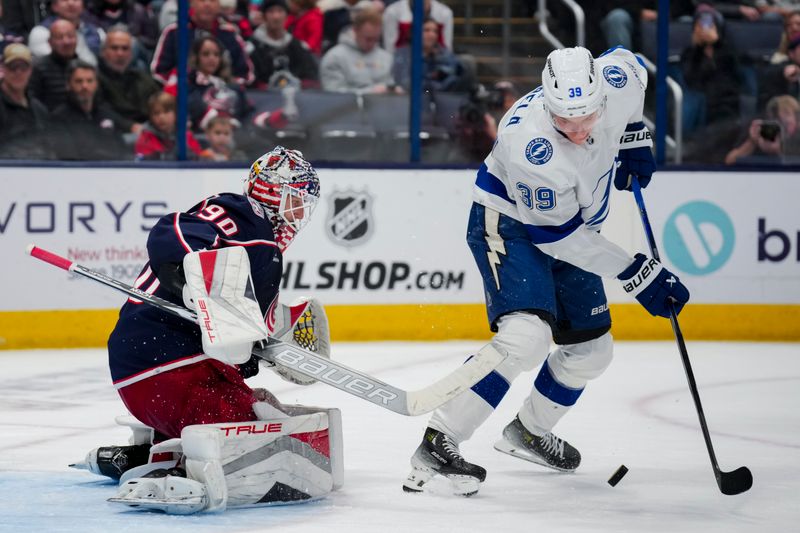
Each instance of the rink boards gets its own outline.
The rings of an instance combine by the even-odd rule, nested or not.
[[[286,253],[282,300],[314,295],[327,306],[334,340],[431,339],[488,339],[481,280],[464,240],[474,170],[321,169],[322,199],[311,222]],[[131,284],[146,260],[146,232],[161,215],[189,208],[204,197],[222,191],[240,192],[246,169],[152,168],[6,168],[1,169],[3,192],[0,202],[0,240],[4,261],[0,285],[0,348],[103,346],[124,298],[107,289],[79,280],[25,256],[25,246],[31,242]],[[794,173],[660,172],[644,195],[662,258],[692,291],[692,302],[680,316],[685,335],[691,339],[800,340],[800,216],[793,202],[800,197],[800,179]],[[668,339],[672,334],[667,320],[651,318],[611,280],[606,285],[614,322],[612,333],[619,339]],[[632,195],[613,191],[611,212],[602,234],[629,251],[647,250]]]

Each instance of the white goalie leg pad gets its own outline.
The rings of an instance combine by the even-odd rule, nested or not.
[[[585,387],[588,381],[601,375],[609,365],[613,357],[613,339],[609,332],[600,337],[586,342],[559,346],[547,357],[547,365],[553,380],[565,388],[580,391]],[[573,405],[564,405],[546,396],[534,386],[519,412],[519,417],[525,427],[535,434],[540,435],[549,432],[566,413],[571,409]]]
[[[546,357],[550,346],[551,334],[550,327],[538,317],[529,313],[520,312],[503,316],[498,322],[499,329],[492,342],[499,350],[507,352],[508,356],[495,368],[491,375],[484,378],[494,390],[496,384],[504,382],[509,386],[520,373],[531,370]],[[494,410],[488,399],[479,394],[483,380],[471,389],[464,392],[434,412],[428,426],[445,433],[459,443],[469,439],[477,428],[484,423]],[[492,401],[505,394],[505,390],[498,393],[495,389]]]
[[[328,319],[323,306],[319,300],[302,298],[287,306],[279,303],[275,312],[275,328],[272,336],[281,341],[293,344],[330,359],[330,333]],[[270,368],[284,379],[293,383],[303,385],[309,385],[318,381],[279,364]]]
[[[227,507],[266,504],[296,503],[320,498],[331,492],[335,485],[336,468],[341,461],[341,449],[335,441],[331,442],[331,421],[336,431],[340,431],[338,416],[330,416],[330,410],[271,420],[228,424],[213,424],[205,427],[214,427],[222,436],[222,463],[227,489]]]
[[[250,263],[246,250],[241,247],[230,247],[217,250],[193,252],[186,255],[183,262],[186,279],[186,290],[192,305],[198,316],[204,353],[225,363],[233,365],[247,362],[251,356],[253,342],[267,338],[268,332],[254,290],[250,273]]]
[[[341,416],[339,410],[300,406],[286,406],[286,418],[259,421],[186,426],[180,438],[169,441],[165,449],[183,449],[187,478],[168,475],[161,477],[142,477],[129,480],[120,487],[117,497],[109,500],[143,509],[163,511],[172,514],[221,511],[231,507],[296,503],[317,499],[342,486],[342,461]]]

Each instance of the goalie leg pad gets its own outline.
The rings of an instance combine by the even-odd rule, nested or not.
[[[160,478],[149,477],[132,479],[122,486],[117,497],[109,500],[145,509],[157,510],[175,514],[186,514],[202,511],[221,511],[230,507],[294,503],[319,499],[341,485],[341,430],[338,410],[319,411],[314,408],[290,406],[289,410],[298,414],[279,419],[189,426],[182,431],[181,441],[186,463],[187,478],[182,481],[172,476]]]

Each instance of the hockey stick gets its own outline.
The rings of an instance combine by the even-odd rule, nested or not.
[[[399,414],[410,416],[417,416],[431,411],[473,386],[490,372],[504,359],[504,355],[489,345],[456,370],[431,385],[418,390],[408,391],[388,384],[359,371],[299,347],[272,339],[267,339],[266,346],[255,346],[252,354],[267,362],[284,366]],[[197,323],[197,318],[194,311],[155,296],[34,245],[28,245],[27,252],[34,258],[100,283],[186,320]]]
[[[747,467],[743,466],[733,471],[725,472],[720,469],[714,450],[688,354],[688,353],[673,304],[669,301],[670,320],[680,353],[687,378],[688,384],[696,409],[715,477],[719,488],[722,493],[728,495],[735,495],[746,491],[751,488],[753,480],[751,472]],[[659,255],[653,233],[646,210],[638,178],[633,178],[632,183],[632,188],[648,243],[653,258],[660,261]]]

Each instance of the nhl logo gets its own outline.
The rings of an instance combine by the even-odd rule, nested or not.
[[[371,236],[373,230],[372,211],[373,198],[366,192],[344,191],[333,191],[330,195],[330,207],[326,227],[328,234],[335,243],[348,247],[360,245]]]

